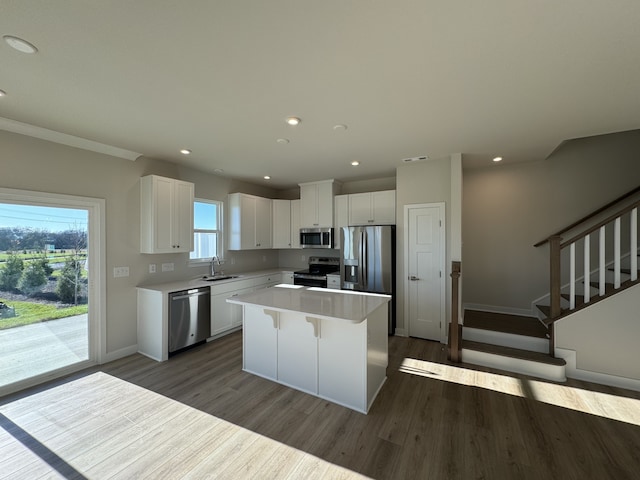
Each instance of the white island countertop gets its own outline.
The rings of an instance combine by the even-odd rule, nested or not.
[[[269,309],[280,311],[301,313],[320,318],[344,320],[351,323],[360,323],[368,317],[374,311],[391,300],[391,296],[387,295],[322,288],[281,284],[273,287],[259,290],[227,299],[227,303],[256,305]]]

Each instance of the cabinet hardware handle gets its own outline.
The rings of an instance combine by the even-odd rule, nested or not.
[[[417,277],[412,275],[409,279],[412,281],[417,281],[421,279]]]

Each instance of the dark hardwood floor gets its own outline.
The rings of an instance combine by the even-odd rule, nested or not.
[[[125,381],[137,385],[346,469],[377,479],[637,479],[640,471],[640,393],[574,381],[559,385],[516,375],[447,362],[445,345],[411,338],[390,337],[388,379],[369,413],[365,415],[243,372],[241,368],[241,331],[158,363],[137,354],[69,378],[68,382],[98,370]],[[48,385],[2,399],[0,405],[7,405],[32,393],[46,391]],[[262,471],[255,478],[275,478]],[[205,432],[193,441],[208,441]],[[216,478],[216,471],[210,471],[211,478]]]

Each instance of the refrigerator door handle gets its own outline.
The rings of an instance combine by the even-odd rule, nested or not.
[[[368,267],[368,236],[367,232],[363,228],[361,241],[362,251],[361,257],[362,263],[362,284],[364,289],[367,290],[369,287],[368,282],[369,278]]]

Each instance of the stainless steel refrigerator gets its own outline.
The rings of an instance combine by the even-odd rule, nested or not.
[[[341,288],[351,290],[392,295],[392,300],[389,304],[389,321],[388,334],[393,335],[396,327],[395,308],[395,243],[395,226],[389,225],[381,226],[354,226],[341,228],[341,259],[340,264]]]

